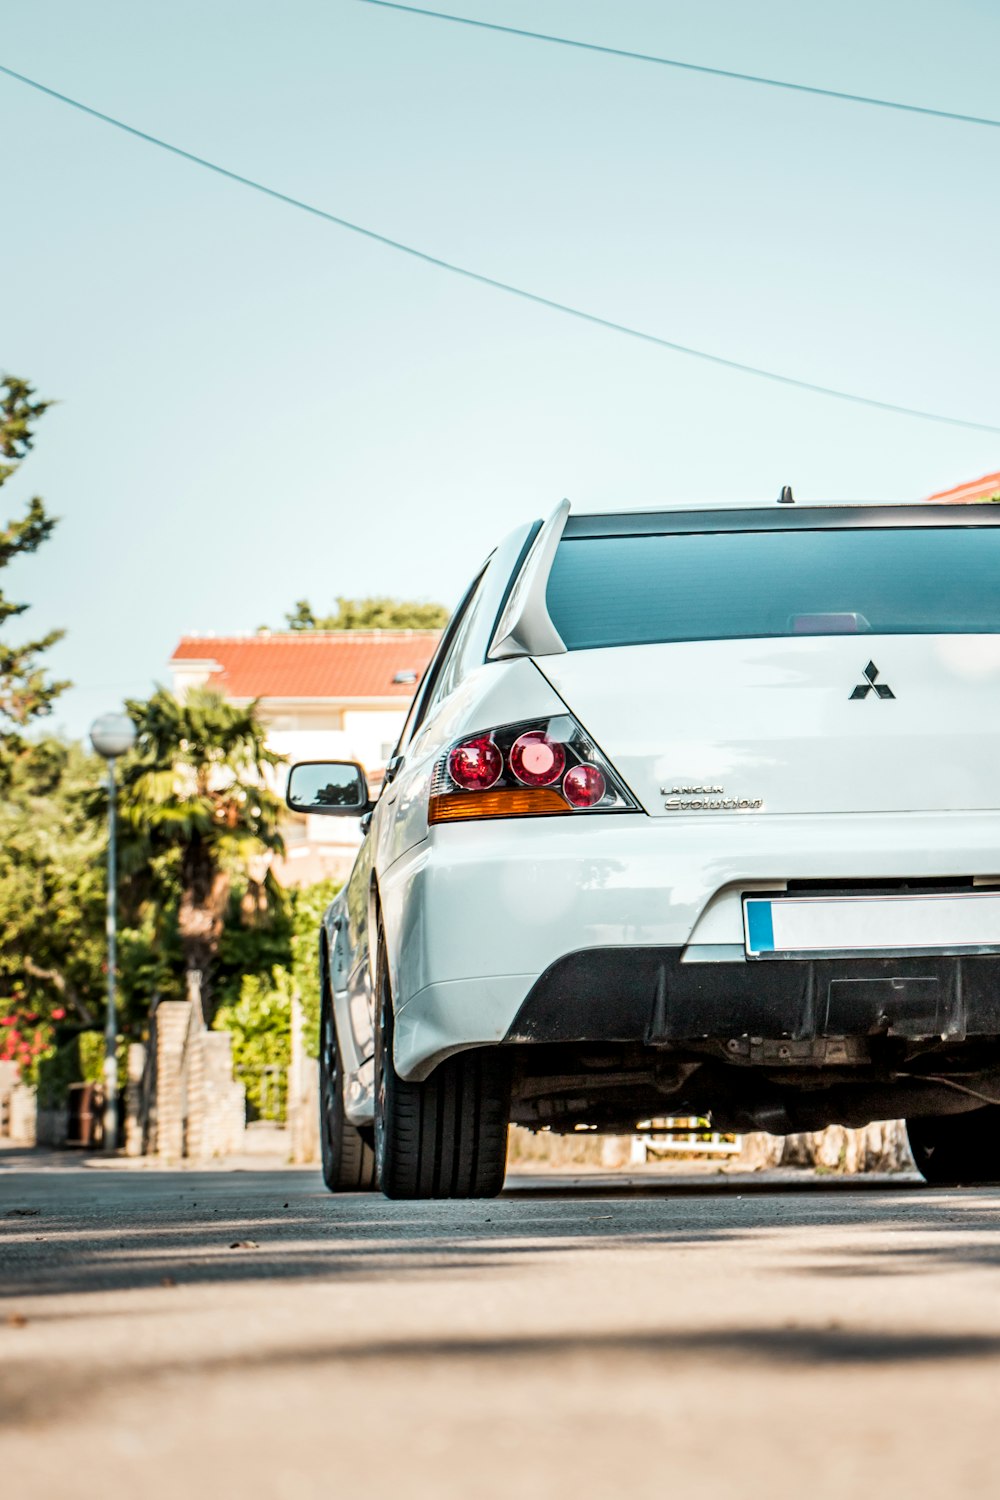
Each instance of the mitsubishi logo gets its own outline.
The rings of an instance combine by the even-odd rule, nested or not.
[[[856,686],[850,696],[850,701],[865,699],[873,690],[880,699],[894,699],[895,695],[887,685],[877,682],[879,671],[873,662],[869,661],[863,672],[866,681]]]

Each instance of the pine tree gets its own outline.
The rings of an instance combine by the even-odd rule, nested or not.
[[[20,743],[19,731],[33,720],[50,712],[53,700],[69,684],[48,680],[38,658],[65,634],[56,630],[16,644],[0,637],[0,770]],[[32,399],[36,394],[28,382],[7,374],[0,382],[0,487],[10,480],[33,445],[33,427],[51,403]],[[37,496],[29,500],[25,514],[0,529],[0,570],[18,556],[34,553],[50,535],[56,523]],[[0,589],[0,631],[4,631],[8,621],[24,613],[28,605],[11,601]]]

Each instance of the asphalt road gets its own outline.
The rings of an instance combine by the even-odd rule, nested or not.
[[[686,1500],[996,1495],[1000,1479],[1000,1192],[930,1192],[911,1179],[761,1178],[516,1178],[496,1203],[395,1205],[373,1196],[329,1197],[312,1170],[169,1172],[86,1167],[9,1150],[0,1153],[0,1494],[51,1500],[97,1494],[190,1500],[267,1496],[303,1500],[607,1496]]]

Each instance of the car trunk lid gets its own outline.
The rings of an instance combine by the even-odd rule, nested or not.
[[[999,635],[854,635],[676,642],[576,650],[535,659],[542,671],[651,816],[802,813],[984,811],[1000,808],[1000,639]]]

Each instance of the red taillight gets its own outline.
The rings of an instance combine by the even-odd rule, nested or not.
[[[509,759],[511,769],[519,781],[530,787],[544,787],[553,785],[560,777],[566,764],[566,751],[563,745],[548,738],[544,731],[534,730],[520,736],[511,747]]]
[[[563,782],[562,790],[565,798],[574,808],[588,808],[596,805],[604,798],[607,788],[606,779],[598,767],[588,764],[580,764],[573,767],[567,772]]]
[[[457,787],[467,791],[487,791],[498,781],[503,770],[503,757],[490,736],[482,736],[456,745],[448,755],[448,772]]]
[[[641,812],[640,806],[610,764],[571,715],[565,714],[497,727],[459,741],[441,755],[434,766],[429,791],[428,824],[484,819],[615,812]]]

